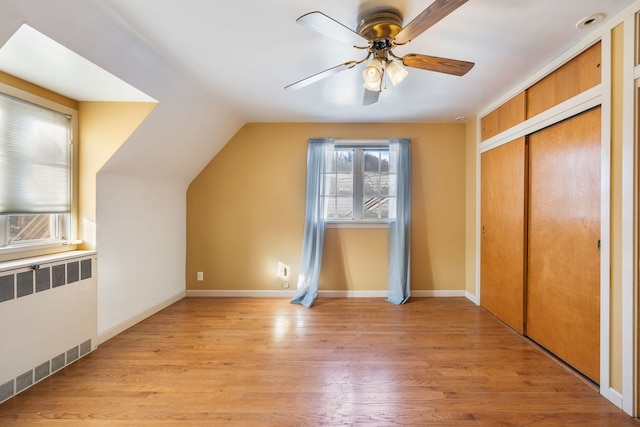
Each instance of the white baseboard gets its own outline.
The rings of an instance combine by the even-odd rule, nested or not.
[[[385,290],[371,290],[367,291],[363,290],[362,291],[354,290],[324,290],[326,291],[319,290],[319,297],[336,298],[386,298],[389,292]]]
[[[295,290],[186,290],[186,297],[277,297],[290,298],[294,296],[296,292]]]
[[[602,393],[601,389],[601,394],[608,400],[619,408],[623,410],[623,395],[619,393],[619,392],[612,388],[609,388],[606,393]]]
[[[465,295],[464,296],[469,300],[474,303],[474,304],[479,306],[480,304],[478,297],[472,294],[468,291],[465,291]]]
[[[186,297],[277,297],[290,298],[294,296],[296,292],[295,290],[186,290]],[[319,290],[319,297],[336,298],[386,298],[389,293],[385,290],[372,290],[368,291],[350,290]],[[412,290],[410,294],[414,297],[465,297],[465,291],[459,290]]]
[[[125,321],[97,335],[98,346],[100,345],[131,327],[161,310],[182,299],[185,297],[185,292],[183,291],[155,305]]]
[[[411,290],[411,296],[416,297],[465,297],[465,291],[461,290]]]

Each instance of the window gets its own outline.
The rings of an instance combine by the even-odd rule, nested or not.
[[[386,222],[389,217],[389,213],[395,211],[395,200],[391,186],[395,186],[397,173],[389,168],[389,154],[388,144],[380,145],[350,145],[336,144],[325,175],[324,214],[324,218],[332,222],[354,221],[361,222]]]
[[[5,94],[0,94],[0,249],[7,249],[55,243],[63,243],[71,240],[70,229],[72,209],[72,135],[73,126],[72,115]]]

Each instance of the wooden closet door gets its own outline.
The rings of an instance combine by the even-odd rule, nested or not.
[[[481,305],[522,335],[524,323],[525,213],[525,138],[523,137],[481,154]]]
[[[531,338],[594,381],[599,383],[600,359],[600,258],[598,242],[600,238],[601,138],[600,108],[595,108],[529,136],[529,208],[527,316],[526,334]]]

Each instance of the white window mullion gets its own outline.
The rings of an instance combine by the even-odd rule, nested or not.
[[[362,220],[364,216],[363,199],[364,201],[363,192],[363,184],[364,160],[363,149],[359,148],[355,150],[354,167],[354,220]]]

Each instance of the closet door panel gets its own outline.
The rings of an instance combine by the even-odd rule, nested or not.
[[[481,142],[526,120],[526,94],[524,90],[485,116],[481,120]]]
[[[525,141],[523,137],[481,154],[481,305],[497,317],[517,331],[522,334],[524,323],[525,213]]]
[[[526,112],[527,118],[533,117],[601,83],[601,43],[598,42],[574,58],[527,89],[526,98]]]
[[[600,259],[598,243],[600,236],[601,141],[600,108],[595,108],[529,136],[529,200],[527,322],[526,331],[528,336],[593,380],[599,383],[600,325]]]

